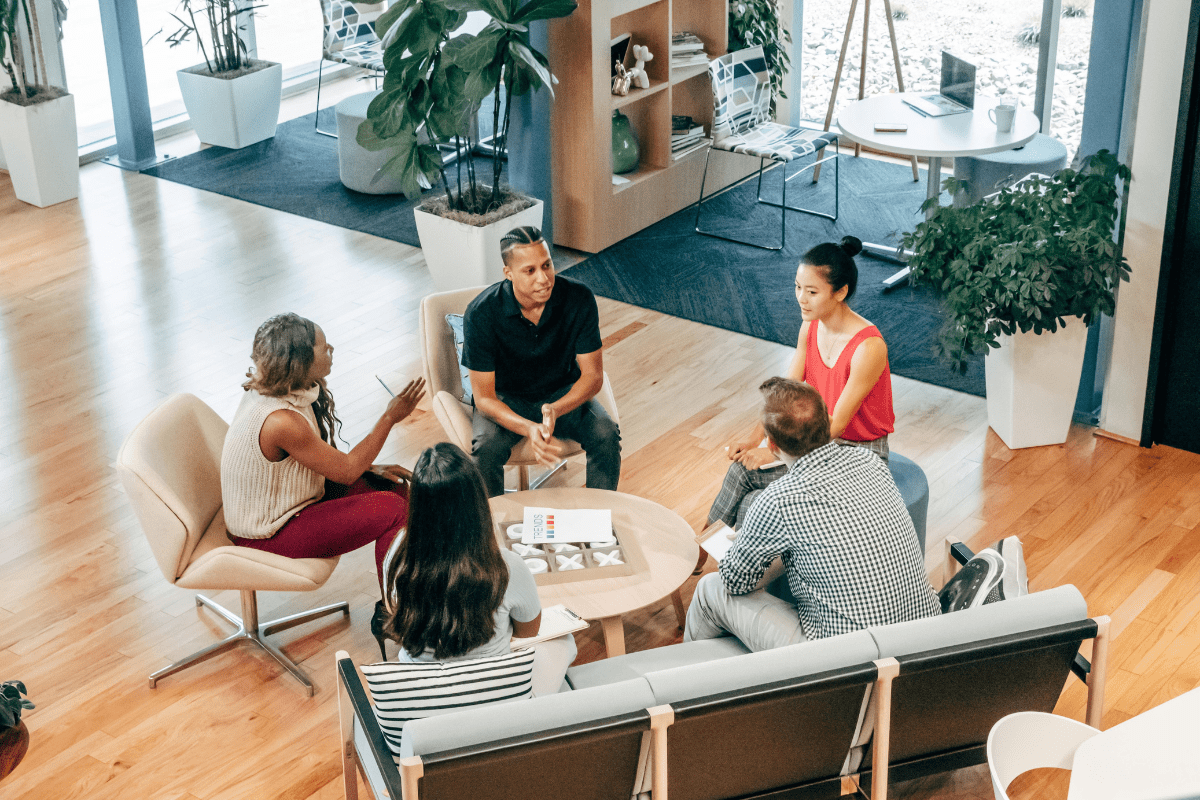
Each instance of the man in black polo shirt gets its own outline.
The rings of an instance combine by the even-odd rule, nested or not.
[[[566,278],[556,277],[548,247],[537,227],[527,226],[512,230],[500,241],[506,279],[487,288],[465,309],[463,363],[469,371],[474,398],[473,454],[491,497],[504,493],[503,469],[515,445],[526,436],[540,462],[551,467],[561,457],[562,445],[553,437],[556,433],[580,443],[587,455],[586,486],[593,488],[616,490],[620,471],[620,437],[618,427],[595,398],[603,384],[603,366],[597,304],[590,288]]]

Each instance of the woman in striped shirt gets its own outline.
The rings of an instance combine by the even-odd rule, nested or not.
[[[414,466],[409,498],[408,526],[386,569],[387,600],[394,611],[384,630],[401,645],[400,661],[449,661],[500,655],[511,651],[510,639],[537,635],[541,620],[541,606],[532,572],[520,556],[499,546],[482,478],[472,459],[454,444],[441,443],[424,451]],[[576,652],[574,638],[568,635],[537,644],[533,670],[533,694],[556,693]]]

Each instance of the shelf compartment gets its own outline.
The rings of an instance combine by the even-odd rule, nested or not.
[[[614,184],[612,187],[614,195],[619,193],[664,172],[666,168],[657,166],[651,164],[641,163],[636,170],[619,176],[628,180],[628,183]]]
[[[703,143],[703,145],[682,154],[678,154],[672,153],[671,158],[672,163],[674,163],[705,154],[711,148],[712,142],[709,140]]]
[[[701,64],[677,69],[672,69],[670,81],[671,85],[676,85],[700,76],[708,75],[709,69],[707,64]]]
[[[636,45],[648,47],[653,58],[644,65],[652,84],[670,82],[670,42],[669,31],[670,5],[668,0],[658,0],[626,12],[614,15],[609,24],[610,40],[626,33],[631,34],[631,42],[625,58],[626,69],[631,68],[637,63],[632,48]]]
[[[666,81],[659,81],[651,80],[649,89],[644,89],[636,87],[631,87],[628,94],[623,96],[616,95],[612,95],[612,105],[613,109],[622,108],[643,99],[650,97],[664,89],[669,85]]]

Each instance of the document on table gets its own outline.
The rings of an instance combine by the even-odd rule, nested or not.
[[[526,507],[524,511],[522,543],[527,545],[532,544],[566,542],[595,542],[606,543],[615,541],[610,509],[558,509],[539,507]]]
[[[513,638],[510,643],[513,650],[529,646],[588,627],[588,622],[563,605],[559,604],[543,609],[539,630],[535,636],[524,638]]]
[[[730,549],[737,534],[728,526],[723,523],[715,523],[697,536],[697,541],[704,550],[718,562],[722,560]]]

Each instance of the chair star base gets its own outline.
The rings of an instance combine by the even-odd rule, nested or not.
[[[270,655],[305,687],[308,696],[313,696],[315,688],[296,663],[286,656],[279,648],[267,641],[265,637],[330,614],[341,612],[349,618],[349,603],[341,602],[280,618],[263,624],[259,624],[256,591],[241,590],[242,617],[237,616],[209,598],[199,594],[195,595],[197,606],[206,606],[237,628],[233,634],[174,663],[149,675],[149,687],[154,689],[158,680],[208,658],[243,641],[257,646]]]

